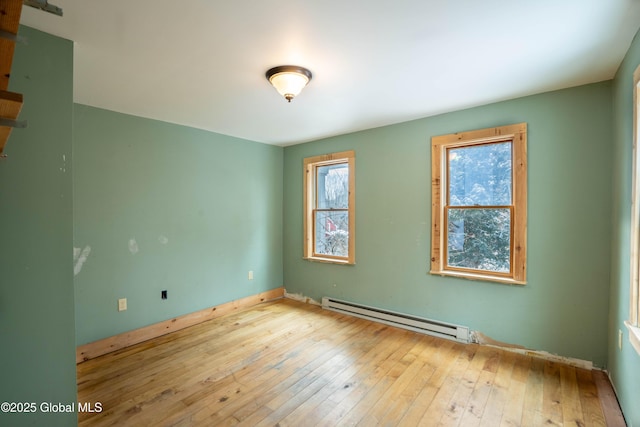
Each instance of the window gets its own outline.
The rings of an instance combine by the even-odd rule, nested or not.
[[[632,202],[631,225],[631,275],[630,298],[630,311],[629,320],[625,322],[629,331],[629,338],[631,343],[640,355],[640,326],[639,322],[640,310],[640,286],[639,282],[640,272],[640,180],[640,154],[638,145],[640,141],[640,69],[639,66],[634,73],[634,86],[633,103],[634,107],[633,120],[633,156],[632,179]]]
[[[347,264],[355,264],[355,155],[354,151],[341,152],[313,157],[304,159],[304,258],[319,261]]]
[[[526,123],[434,137],[432,139],[432,224],[431,273],[436,274],[516,284],[526,284]]]

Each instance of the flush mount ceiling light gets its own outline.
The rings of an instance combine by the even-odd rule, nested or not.
[[[312,77],[312,73],[308,69],[298,66],[278,66],[270,69],[265,73],[266,77],[269,81],[276,89],[289,102],[300,93],[303,88],[308,84]]]

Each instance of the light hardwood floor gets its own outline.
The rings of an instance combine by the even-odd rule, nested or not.
[[[287,299],[263,304],[79,364],[77,369],[79,402],[102,403],[103,412],[79,414],[79,426],[218,426],[233,425],[256,426],[345,426],[350,425],[459,426],[591,426],[624,425],[604,374],[517,354],[486,346],[465,345],[331,312]]]

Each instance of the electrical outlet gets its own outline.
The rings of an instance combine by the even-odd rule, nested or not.
[[[622,350],[623,337],[623,333],[622,330],[619,329],[618,334],[618,344],[619,350]]]
[[[251,271],[248,271],[248,280],[253,280],[254,276],[253,275],[253,271],[249,270]]]
[[[118,300],[118,311],[126,311],[127,309],[127,299],[125,298],[123,298]]]
[[[165,300],[166,299],[168,298],[167,291],[168,290],[165,290],[161,291],[161,299]]]

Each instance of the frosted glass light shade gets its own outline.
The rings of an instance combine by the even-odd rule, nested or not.
[[[266,72],[266,76],[269,81],[276,89],[289,102],[299,94],[312,78],[311,72],[305,68],[296,66],[279,66],[271,69]]]

